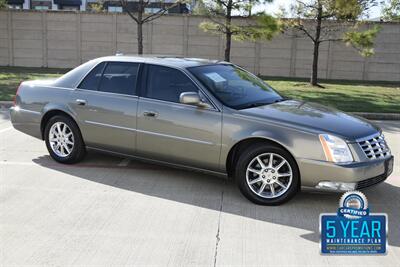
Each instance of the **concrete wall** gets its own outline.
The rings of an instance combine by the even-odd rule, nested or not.
[[[137,48],[136,33],[136,26],[128,16],[121,14],[100,14],[65,12],[5,11],[0,11],[0,65],[9,66],[56,67],[71,68],[91,59],[106,55],[111,55],[118,51],[125,53],[135,53]],[[325,43],[321,46],[319,78],[336,79],[367,80],[400,81],[400,24],[381,24],[382,29],[378,37],[375,49],[377,54],[370,58],[363,58],[355,50],[337,42]],[[232,61],[244,67],[257,74],[269,76],[309,77],[312,57],[312,46],[308,39],[298,38],[281,35],[268,42],[234,42],[231,55]],[[192,16],[167,16],[144,26],[144,40],[145,54],[165,54],[218,59],[223,59],[224,41],[222,37],[205,33],[197,27],[205,18]]]

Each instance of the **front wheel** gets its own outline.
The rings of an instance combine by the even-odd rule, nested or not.
[[[58,162],[63,163],[74,163],[80,161],[84,157],[86,152],[84,144],[78,127],[74,121],[67,117],[63,116],[55,116],[50,119],[46,125],[45,130],[45,139],[46,145],[51,157]]]
[[[257,204],[264,205],[279,205],[291,199],[297,192],[300,186],[300,181],[299,172],[295,161],[291,155],[286,151],[278,146],[266,144],[258,145],[251,146],[241,153],[237,162],[235,177],[240,190],[247,199]]]

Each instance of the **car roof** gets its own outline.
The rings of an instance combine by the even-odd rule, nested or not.
[[[206,65],[223,64],[229,64],[231,63],[218,60],[214,60],[197,58],[189,58],[176,56],[160,55],[118,55],[114,56],[111,56],[98,58],[99,61],[108,61],[131,62],[141,62],[150,64],[154,64],[167,66],[179,68],[186,68]]]
[[[199,66],[221,64],[232,64],[224,61],[195,58],[188,58],[176,56],[172,56],[144,55],[140,56],[136,55],[117,55],[115,56],[109,56],[97,58],[89,61],[79,66],[65,74],[59,78],[55,81],[54,86],[66,88],[74,88],[87,74],[92,68],[101,62],[108,62],[112,61],[117,62],[132,62],[154,64],[182,69]]]

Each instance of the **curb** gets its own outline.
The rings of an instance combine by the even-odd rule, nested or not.
[[[0,110],[3,111],[10,108],[13,104],[13,102],[11,101],[0,101]]]
[[[350,114],[351,114],[362,117],[367,119],[374,120],[400,120],[400,113],[377,113],[357,112],[350,112]],[[11,101],[0,101],[0,110],[4,110],[10,108],[13,104],[13,102]]]
[[[350,112],[350,114],[351,114],[365,118],[371,120],[400,120],[400,113],[376,113],[358,112]]]

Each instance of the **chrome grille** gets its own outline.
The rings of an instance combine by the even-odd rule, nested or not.
[[[382,134],[378,134],[371,136],[361,139],[357,141],[361,148],[364,152],[367,158],[372,159],[383,158],[389,155],[390,155],[390,150],[388,147]]]

